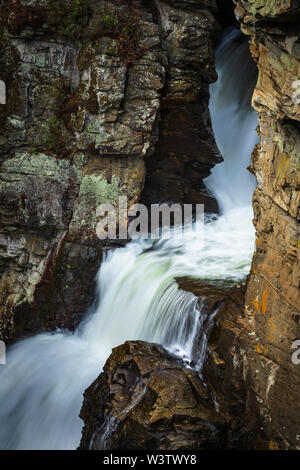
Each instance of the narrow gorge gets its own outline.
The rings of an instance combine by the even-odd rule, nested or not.
[[[299,254],[300,124],[300,0],[265,1],[165,0],[3,0],[0,4],[0,84],[5,85],[5,98],[0,105],[0,269],[0,341],[7,346],[6,364],[0,365],[0,449],[161,450],[300,450],[300,352],[292,354],[300,345]],[[102,240],[97,236],[98,206],[105,203],[119,211],[119,197],[126,196],[130,207],[139,202],[150,210],[153,204],[204,205],[202,237],[192,224],[184,228],[183,237]]]

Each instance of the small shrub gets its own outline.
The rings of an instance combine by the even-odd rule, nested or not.
[[[109,32],[116,33],[119,25],[119,20],[117,16],[113,14],[108,14],[103,16],[102,24],[103,30]]]
[[[113,13],[104,15],[100,27],[100,34],[103,36],[107,36],[118,40],[119,45],[118,50],[118,55],[122,57],[127,64],[132,63],[143,55],[145,49],[139,46],[138,42],[141,35],[141,31],[137,11],[132,9],[127,16],[120,18]]]
[[[72,39],[80,39],[84,31],[85,23],[89,13],[89,0],[48,0],[48,8],[49,22],[53,31],[62,36],[70,37]]]

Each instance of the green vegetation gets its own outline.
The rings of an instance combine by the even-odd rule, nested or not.
[[[58,153],[64,148],[63,135],[63,121],[56,117],[57,116],[53,116],[48,120],[43,123],[40,128],[40,133],[38,137],[35,141],[30,141],[30,148],[33,152],[37,147],[41,147],[45,151],[52,151]]]
[[[122,57],[127,64],[132,63],[143,55],[144,49],[137,44],[141,35],[141,31],[136,11],[129,14],[121,19],[113,13],[104,15],[101,24],[101,35],[110,37],[117,40],[119,44],[118,51],[118,55]]]
[[[102,26],[104,30],[104,31],[113,32],[117,32],[117,31],[119,24],[119,20],[117,16],[113,14],[106,14],[108,15],[104,15],[102,22]]]
[[[16,52],[11,44],[9,34],[7,28],[0,26],[0,79],[7,81],[9,77],[13,72],[16,67],[13,62],[18,60]]]
[[[87,20],[89,12],[89,0],[49,0],[41,6],[35,5],[29,5],[23,4],[18,0],[0,0],[0,27],[7,27],[9,32],[13,34],[18,34],[25,27],[39,28],[45,23],[49,24],[51,30],[59,35],[69,37],[75,40],[79,40],[84,30]]]
[[[80,39],[83,32],[89,11],[89,0],[48,0],[49,18],[50,27],[58,34],[62,36],[66,36],[72,39]]]

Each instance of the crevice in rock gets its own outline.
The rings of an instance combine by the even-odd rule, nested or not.
[[[235,26],[239,28],[239,24],[237,20],[234,12],[235,6],[234,2],[231,0],[217,0],[217,12],[216,16],[219,23],[223,31],[223,29],[225,29],[230,26]]]

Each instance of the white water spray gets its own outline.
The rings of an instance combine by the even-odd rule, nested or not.
[[[248,273],[253,251],[254,235],[251,220],[251,205],[242,203],[237,207],[226,202],[226,187],[219,192],[219,182],[214,186],[212,178],[218,179],[215,169],[213,173],[210,186],[225,210],[224,215],[206,222],[204,240],[199,240],[196,233],[188,231],[183,240],[171,240],[157,242],[141,240],[131,242],[125,247],[108,253],[97,275],[97,294],[100,300],[96,310],[87,316],[74,334],[66,331],[38,335],[15,344],[8,352],[7,363],[0,371],[0,449],[74,449],[79,445],[82,423],[78,416],[82,402],[82,394],[99,374],[112,348],[128,340],[140,339],[162,344],[169,349],[180,354],[187,362],[191,359],[195,339],[206,319],[198,300],[193,294],[180,290],[174,279],[178,277],[195,277],[211,282],[237,282],[243,280]],[[242,169],[248,164],[255,139],[254,129],[246,126],[244,141],[237,144],[233,136],[232,148],[223,151],[224,159],[240,157],[243,162]],[[221,85],[232,79],[234,70],[225,67],[222,81],[212,87],[212,102],[218,103]],[[228,59],[233,61],[237,73],[244,65],[243,58],[239,53],[239,62],[236,57],[235,39],[231,36],[224,39],[233,50]],[[200,369],[205,353],[207,339],[204,334],[202,345],[195,359]],[[246,120],[249,112],[248,101],[243,99],[244,94],[240,94],[240,105]],[[217,141],[222,150],[223,137],[212,112]],[[226,119],[234,121],[237,110],[229,106]],[[246,202],[253,187],[253,183],[244,186]],[[254,84],[246,82],[243,93],[247,93]],[[227,184],[233,190],[233,178],[228,178]],[[239,152],[232,152],[240,144]],[[221,99],[226,102],[226,92]],[[245,129],[241,121],[239,129]],[[244,195],[241,190],[238,199]]]

